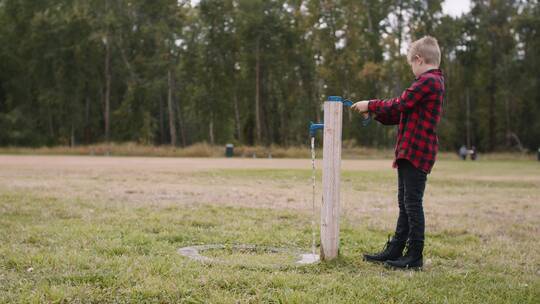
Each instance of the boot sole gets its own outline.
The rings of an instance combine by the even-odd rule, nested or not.
[[[368,259],[364,257],[363,260],[363,261],[375,264],[384,264],[385,261],[376,260]]]
[[[388,259],[384,260],[377,260],[368,258],[364,255],[363,257],[362,255],[362,260],[368,262],[378,264],[384,264],[387,260],[388,262]],[[401,258],[399,257],[395,257],[395,259]]]
[[[363,261],[364,261],[377,264],[383,264],[387,261],[388,261],[388,259],[386,260],[379,260],[367,258],[368,257],[364,256],[362,257]],[[400,257],[396,257],[396,259],[398,258]]]
[[[404,267],[400,267],[389,264],[385,262],[384,264],[385,268],[395,270],[401,270],[405,271],[409,270],[416,271],[423,271],[423,266],[419,266],[409,267],[410,266]]]

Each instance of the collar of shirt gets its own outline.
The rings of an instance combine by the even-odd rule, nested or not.
[[[427,73],[431,73],[442,74],[442,71],[438,68],[434,68],[436,69],[430,69],[426,71],[421,74],[416,78],[415,77],[415,81],[416,81],[423,75]]]

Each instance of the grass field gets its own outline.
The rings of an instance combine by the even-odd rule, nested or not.
[[[394,226],[397,215],[395,171],[390,168],[391,160],[344,160],[342,165],[341,257],[333,262],[299,267],[293,266],[291,256],[281,253],[235,251],[230,249],[205,252],[207,256],[229,261],[221,264],[204,264],[188,259],[176,253],[179,247],[203,244],[248,244],[309,250],[311,239],[311,182],[310,159],[205,159],[51,156],[5,156],[0,157],[0,303],[391,303],[539,303],[540,292],[540,163],[528,160],[463,162],[452,160],[439,161],[428,179],[425,202],[427,233],[424,270],[420,272],[395,271],[363,262],[360,253],[380,249]],[[320,204],[320,186],[316,196]]]

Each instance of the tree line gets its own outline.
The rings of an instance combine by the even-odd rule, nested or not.
[[[473,145],[482,151],[509,150],[535,150],[540,144],[540,10],[537,0],[472,0],[470,12],[457,17],[442,14],[442,0],[202,0],[196,4],[186,0],[0,0],[0,145],[36,146],[92,144],[102,142],[135,142],[146,144],[184,146],[199,142],[218,144],[230,142],[249,145],[302,145],[308,142],[308,122],[322,120],[322,102],[330,95],[341,95],[354,100],[395,97],[412,82],[413,76],[405,60],[408,42],[428,34],[438,38],[442,52],[442,68],[446,78],[446,93],[443,116],[438,132],[442,149],[455,149],[463,144]],[[362,129],[359,116],[345,110],[343,137],[351,144],[390,148],[394,142],[396,129],[373,124]]]

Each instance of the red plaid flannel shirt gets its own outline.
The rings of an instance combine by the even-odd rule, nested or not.
[[[369,112],[376,115],[375,119],[385,125],[392,125],[399,124],[393,167],[397,168],[397,159],[407,159],[416,167],[426,173],[430,173],[435,161],[438,148],[438,140],[436,128],[440,120],[445,89],[444,78],[440,69],[433,69],[425,72],[418,77],[413,84],[398,97],[386,100],[371,100],[368,106]]]

